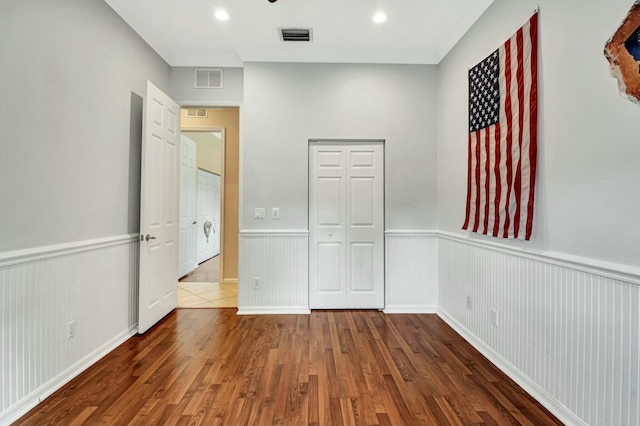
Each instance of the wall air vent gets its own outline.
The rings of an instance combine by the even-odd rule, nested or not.
[[[186,117],[191,118],[207,118],[209,112],[205,109],[193,108],[188,108],[186,111]]]
[[[195,69],[195,81],[194,88],[223,88],[223,69]]]
[[[279,29],[281,40],[282,41],[308,42],[312,41],[312,29],[308,28],[281,28]]]

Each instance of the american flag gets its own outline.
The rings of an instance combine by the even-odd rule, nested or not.
[[[532,229],[537,151],[537,63],[538,13],[535,13],[526,24],[493,53],[469,70],[469,108],[468,171],[466,213],[463,229],[496,237],[530,239]]]

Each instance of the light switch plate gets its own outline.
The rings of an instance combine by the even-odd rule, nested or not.
[[[254,213],[254,218],[257,219],[264,219],[265,217],[265,208],[255,208]]]
[[[278,207],[273,207],[272,210],[272,219],[279,219],[280,217],[280,212]]]

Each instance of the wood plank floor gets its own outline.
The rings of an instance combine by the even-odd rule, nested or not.
[[[15,423],[21,425],[131,424],[150,425],[348,425],[552,425],[561,423],[483,357],[435,315],[386,315],[377,311],[313,311],[311,315],[236,316],[236,309],[178,309],[145,335],[133,337],[51,396]]]
[[[212,258],[201,263],[198,266],[195,270],[184,276],[179,279],[179,282],[220,282],[219,272],[219,268],[220,256],[218,255]]]

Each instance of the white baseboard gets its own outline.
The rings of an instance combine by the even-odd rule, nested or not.
[[[45,384],[19,402],[14,405],[0,416],[0,425],[8,425],[17,420],[44,400],[56,391],[60,389],[80,374],[137,333],[137,325],[123,332],[94,351],[75,363]]]
[[[451,316],[447,312],[440,308],[436,314],[442,319],[492,363],[514,381],[567,426],[588,426],[583,421],[523,373],[506,360],[498,353],[481,340]]]
[[[298,306],[271,306],[267,307],[246,307],[238,308],[237,315],[266,315],[289,314],[305,314],[307,315],[311,313],[311,311],[308,307]]]
[[[434,305],[393,305],[389,306],[386,306],[383,311],[386,314],[433,314],[437,313],[438,306]]]

